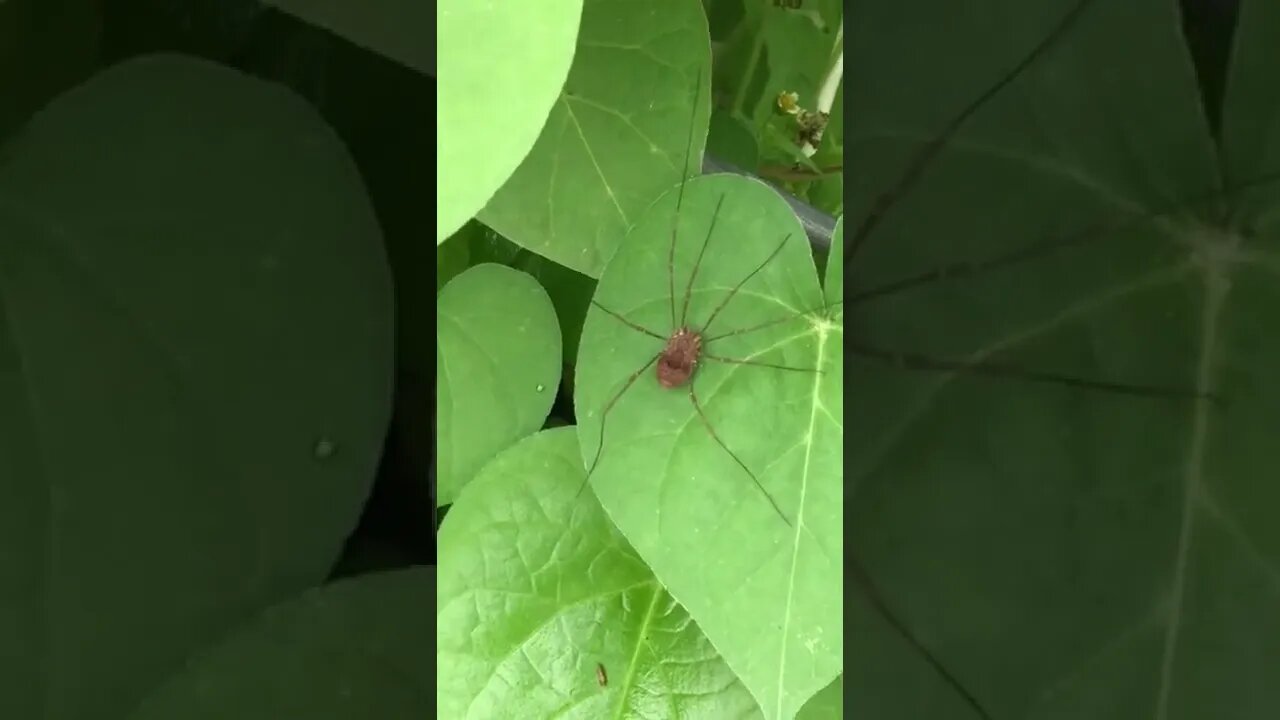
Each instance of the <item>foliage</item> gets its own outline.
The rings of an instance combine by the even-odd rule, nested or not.
[[[175,56],[154,56],[116,66],[56,99],[7,144],[0,174],[0,469],[0,527],[4,527],[3,697],[13,716],[69,718],[116,714],[192,650],[259,607],[324,579],[367,496],[390,409],[391,285],[376,223],[356,172],[330,128],[293,95],[217,65]],[[138,633],[151,624],[166,632]]]
[[[852,302],[849,382],[858,389],[847,466],[850,542],[889,603],[986,708],[990,717],[1263,718],[1277,713],[1280,691],[1259,673],[1280,661],[1277,507],[1276,446],[1262,437],[1280,421],[1280,397],[1271,378],[1280,346],[1264,328],[1277,308],[1276,225],[1275,83],[1264,78],[1277,59],[1273,3],[1243,3],[1219,137],[1212,135],[1174,2],[1089,2],[1055,43],[959,129],[850,263],[847,292],[852,299],[930,268],[951,265],[951,279]],[[894,183],[915,148],[1023,58],[1079,3],[1005,0],[980,15],[943,3],[929,24],[901,2],[861,2],[851,25],[849,142],[858,162],[849,197],[857,219]],[[850,652],[846,689],[874,717],[975,716],[935,670],[863,603],[849,615],[863,640]],[[1074,384],[978,373],[905,371],[858,351],[870,348],[989,363],[987,370],[1019,368],[1076,379]],[[907,46],[947,62],[902,63],[882,73]],[[1091,379],[1129,389],[1084,387]]]
[[[841,313],[824,296],[806,234],[778,194],[760,182],[721,177],[680,182],[698,169],[716,85],[710,81],[707,21],[697,3],[586,0],[576,57],[559,100],[528,158],[478,217],[517,247],[467,228],[438,249],[439,267],[458,268],[458,258],[539,269],[559,313],[567,347],[564,395],[573,405],[551,413],[578,422],[570,448],[568,429],[542,433],[492,457],[457,498],[441,528],[441,717],[595,717],[606,711],[628,717],[827,717],[839,705],[841,660]],[[721,300],[732,299],[707,332],[707,352],[769,365],[716,367],[708,358],[694,380],[711,426],[779,498],[793,525],[786,524],[702,424],[686,390],[662,390],[645,364],[661,348],[696,263],[689,315],[701,327]],[[721,123],[741,146],[774,147],[762,124],[726,109]],[[694,656],[703,669],[673,676],[663,667]],[[598,661],[614,679],[604,691],[596,687],[592,667]],[[605,418],[609,398],[634,376],[633,386]],[[714,213],[717,230],[701,260],[696,259]],[[770,327],[714,341],[712,336],[763,323]],[[496,399],[477,404],[515,414],[515,404]],[[492,366],[517,378],[519,357]],[[610,312],[651,329],[656,338],[628,327]],[[706,674],[737,678],[730,693]],[[678,225],[675,264],[668,263],[673,224]],[[625,555],[594,549],[597,543],[625,548]],[[661,624],[632,610],[660,610]],[[777,558],[765,571],[753,571],[761,557]],[[810,71],[820,77],[829,66],[826,56]],[[776,258],[753,272],[786,239]],[[639,575],[615,577],[626,566]],[[800,710],[820,690],[812,710]],[[439,418],[454,411],[441,402]]]
[[[0,716],[56,720],[264,717],[621,718],[837,718],[850,709],[870,718],[1265,718],[1280,706],[1270,671],[1280,660],[1274,432],[1280,413],[1272,316],[1277,303],[1276,7],[1247,0],[1222,47],[1189,52],[1176,0],[987,0],[981,13],[951,1],[859,0],[849,22],[850,115],[844,116],[845,5],[831,0],[576,0],[506,4],[441,1],[438,69],[416,4],[165,0],[79,5],[0,1],[0,83],[0,651]],[[699,365],[683,378],[658,353],[681,327],[700,334]],[[435,263],[428,256],[427,168],[436,156]],[[847,475],[843,407],[846,374],[856,391]],[[746,175],[703,174],[704,160],[727,162]],[[843,197],[846,142],[858,167]],[[828,215],[831,242],[809,211]]]

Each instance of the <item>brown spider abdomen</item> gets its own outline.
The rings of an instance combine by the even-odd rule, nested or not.
[[[688,382],[696,368],[701,349],[701,336],[687,328],[680,328],[669,339],[657,363],[657,378],[660,385],[669,389],[681,386]]]

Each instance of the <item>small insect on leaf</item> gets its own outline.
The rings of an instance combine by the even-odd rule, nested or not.
[[[600,687],[606,687],[608,683],[608,678],[604,665],[598,663],[596,666],[596,675],[597,681]]]

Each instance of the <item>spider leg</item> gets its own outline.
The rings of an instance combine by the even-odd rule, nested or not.
[[[844,261],[845,268],[850,267],[852,260],[879,223],[899,200],[907,193],[945,146],[965,122],[1051,48],[1080,17],[1093,0],[1080,0],[1037,45],[1010,70],[964,108],[944,126],[938,134],[918,150],[896,182],[874,198],[870,209],[854,232],[846,235]]]
[[[736,454],[732,452],[720,438],[709,421],[697,397],[692,381],[689,385],[689,396],[698,415],[708,433],[712,438],[752,480],[756,486],[768,501],[778,515],[788,527],[793,527],[792,524],[756,476]]]
[[[801,318],[822,310],[830,309],[843,304],[844,299],[829,303],[825,303],[821,306],[751,326],[746,327],[704,338],[705,342],[710,342],[731,336],[744,334]]]
[[[976,698],[933,654],[896,615],[890,608],[858,557],[852,552],[847,552],[845,556],[848,568],[852,570],[856,580],[862,587],[868,600],[882,618],[924,658],[939,676],[959,694],[976,714],[984,720],[990,720],[990,715]]]
[[[1222,398],[1214,393],[1165,386],[1134,384],[1088,379],[1061,374],[1029,370],[1006,364],[986,361],[938,359],[918,354],[880,350],[854,342],[845,344],[855,355],[893,365],[906,370],[935,371],[947,371],[1008,378],[1038,383],[1059,385],[1126,395],[1175,399],[1208,400],[1215,403],[1221,402]]]
[[[671,242],[669,247],[668,262],[669,292],[672,329],[676,328],[676,305],[674,276],[675,272],[674,263],[677,240],[677,227],[690,168],[691,151],[694,139],[694,128],[696,120],[698,105],[702,88],[701,75],[697,74],[695,80],[695,91],[690,118],[683,173],[680,178],[680,184],[677,196],[675,212],[672,219]]]
[[[619,314],[605,307],[593,299],[591,304],[634,330],[666,342],[668,338],[633,322],[623,317]]]
[[[766,267],[781,251],[791,236],[789,232],[764,261],[735,285],[715,309],[698,334],[705,334],[718,315],[742,287],[753,277]]]
[[[701,357],[723,363],[758,366],[790,371],[807,372],[821,374],[825,372],[818,368],[790,366],[760,361],[745,359],[739,359],[722,357],[706,353],[702,353]]]
[[[1131,229],[1166,218],[1191,207],[1203,206],[1212,202],[1240,195],[1245,191],[1270,184],[1280,179],[1280,172],[1269,172],[1257,176],[1232,188],[1218,189],[1136,214],[1120,217],[1103,218],[1080,229],[1045,239],[1008,252],[981,260],[946,263],[908,277],[889,282],[852,294],[850,304],[858,304],[937,282],[960,280],[984,273],[1040,259],[1062,250],[1103,240],[1118,232]]]
[[[605,423],[609,412],[627,390],[635,383],[637,379],[661,357],[663,353],[659,352],[649,359],[645,364],[630,375],[619,390],[608,401],[601,412],[599,438],[595,454],[582,483],[575,496],[575,501],[585,488],[600,459],[604,443]]]
[[[682,306],[679,325],[674,327],[683,327],[686,322],[693,284],[699,269],[710,239],[714,231],[715,224],[726,196],[721,194],[712,216],[709,229],[699,252],[697,259],[689,277]]]

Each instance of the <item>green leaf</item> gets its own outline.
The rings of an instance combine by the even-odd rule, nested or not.
[[[561,371],[561,338],[556,312],[542,287],[531,276],[501,265],[486,263],[472,267],[445,286],[437,301],[437,324],[437,504],[451,504],[461,490],[494,454],[541,427],[554,401]]]
[[[844,300],[844,255],[843,250],[844,216],[837,218],[831,241],[830,251],[828,256],[823,291],[824,298],[829,306]],[[841,305],[836,312],[843,313],[845,309]]]
[[[468,491],[451,509],[439,535],[440,581],[437,600],[439,718],[543,718],[662,717],[712,720],[761,717],[757,706],[689,616],[668,594],[607,518],[590,493],[578,493],[585,478],[574,428],[559,428],[528,437],[487,463]],[[606,686],[600,686],[597,665],[604,668]]]
[[[281,88],[207,62],[174,56],[150,56],[117,65],[54,101],[5,149],[0,174],[0,549],[0,716],[41,719],[120,717],[149,686],[178,667],[188,653],[262,607],[323,579],[352,530],[372,482],[390,411],[392,352],[391,284],[376,220],[356,168],[333,132],[304,101]]]
[[[840,673],[842,645],[841,597],[842,325],[826,317],[811,250],[798,220],[784,201],[761,182],[723,174],[691,180],[685,187],[672,281],[668,262],[677,192],[665,195],[632,231],[601,279],[594,302],[662,338],[651,337],[594,306],[587,316],[577,370],[575,405],[586,467],[596,466],[590,482],[610,516],[672,594],[686,608],[759,701],[767,718],[792,718],[803,703]],[[694,285],[686,323],[701,329],[734,287],[778,249],[778,254],[735,295],[704,336],[703,355],[693,382],[700,402],[716,434],[751,471],[749,475],[712,437],[685,389],[664,390],[647,364],[661,350],[672,329],[671,283],[681,297],[719,201],[724,200]],[[709,355],[791,366],[798,370],[710,361]],[[785,523],[751,479],[754,473],[787,517]],[[611,400],[638,371],[635,381],[601,420]],[[716,335],[774,323],[718,340]]]
[[[714,110],[711,117],[707,140],[707,153],[736,167],[748,171],[755,171],[759,163],[759,151],[755,136],[744,121],[725,111]]]
[[[545,0],[535,3],[478,3],[471,0],[441,0],[437,4],[437,31],[439,67],[437,99],[437,243],[443,242],[490,201],[534,147],[557,100],[573,59],[584,0]],[[404,22],[396,15],[381,15],[388,27]],[[421,33],[422,27],[410,25],[409,30]],[[525,218],[523,222],[532,223],[536,218]]]
[[[268,4],[329,31],[355,44],[380,54],[421,73],[434,76],[436,72],[436,44],[426,37],[432,22],[425,16],[430,12],[431,4],[412,0],[362,0],[358,3],[338,2],[331,0],[262,0]],[[448,2],[437,8],[438,31],[443,31],[446,26],[447,14],[455,10]]]
[[[823,78],[830,65],[844,12],[841,0],[806,0],[804,8],[799,10],[777,7],[772,4],[765,8],[761,36],[768,62],[769,74],[768,88],[755,110],[755,118],[761,125],[774,110],[774,104],[779,93],[785,91],[798,93],[800,106],[810,110],[816,108],[817,94]]]
[[[533,150],[480,214],[478,219],[521,246],[595,279],[638,216],[659,196],[684,179],[686,155],[692,174],[699,171],[709,114],[709,38],[701,4],[692,0],[585,0],[577,52],[568,79]],[[695,113],[691,113],[691,99],[699,82],[702,90]],[[692,153],[687,153],[691,120],[694,128]]]
[[[811,698],[802,708],[797,716],[798,720],[843,720],[845,717],[843,705],[843,675],[832,681],[829,685]]]
[[[532,253],[525,252],[514,265],[533,276],[547,292],[556,310],[563,340],[563,357],[567,360],[576,357],[582,328],[596,284],[595,280],[564,266]]]
[[[1272,118],[1280,101],[1280,89],[1274,81],[1274,50],[1278,35],[1275,24],[1280,21],[1280,8],[1273,3],[1245,0],[1241,5],[1223,107],[1222,139],[1224,156],[1224,172],[1230,186],[1241,186],[1280,168],[1280,121],[1259,122],[1259,118]],[[1255,232],[1274,238],[1280,223],[1280,214],[1266,211],[1280,204],[1280,183],[1271,182],[1252,189],[1240,200],[1240,204],[1252,206],[1256,217]]]
[[[1217,187],[1220,174],[1174,2],[1092,2],[1060,42],[973,116],[849,261],[853,297],[949,265],[949,278],[857,303],[849,347],[962,361],[981,360],[1084,380],[1181,389],[1182,397],[1154,397],[964,372],[923,372],[860,356],[849,367],[858,398],[848,464],[850,541],[896,615],[995,717],[1195,720],[1207,717],[1242,720],[1280,713],[1280,693],[1265,670],[1280,663],[1276,463],[1273,428],[1280,422],[1280,393],[1274,379],[1280,348],[1268,326],[1279,303],[1273,232],[1255,238],[1236,231],[1277,210],[1220,198],[1214,207],[1190,202]],[[1002,2],[977,16],[948,1],[909,9],[894,0],[862,1],[852,24],[851,84],[854,228],[878,193],[893,186],[911,153],[1022,58],[1074,3]],[[915,650],[864,604],[851,618],[849,688],[861,711],[879,719],[975,716]],[[1250,126],[1234,157],[1264,157],[1258,99],[1276,93],[1270,82],[1259,98],[1235,97],[1236,123]],[[1101,223],[1129,223],[1049,250],[1043,244]],[[1238,56],[1260,58],[1279,38],[1256,29],[1258,45],[1237,47]],[[903,65],[902,48],[928,48],[928,56]],[[1226,400],[1220,405],[1186,395],[1210,390]],[[1142,215],[1173,206],[1179,210],[1147,223]]]
[[[422,567],[363,575],[307,591],[299,597],[272,608],[236,631],[232,636],[198,655],[177,675],[152,692],[129,720],[275,720],[288,717],[327,720],[405,719],[430,717],[434,707],[429,670],[434,657],[429,609],[435,595],[435,567]]]

